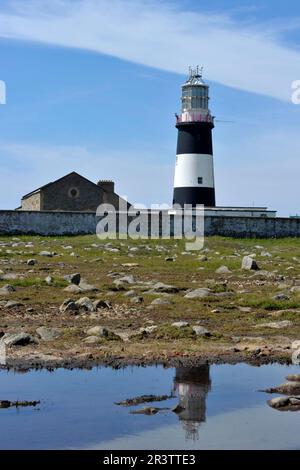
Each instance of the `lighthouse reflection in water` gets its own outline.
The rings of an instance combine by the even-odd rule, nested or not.
[[[189,368],[183,367],[176,368],[176,374],[174,378],[174,392],[178,393],[179,403],[179,407],[183,409],[178,414],[179,420],[181,421],[186,434],[186,439],[198,440],[198,431],[202,422],[205,422],[206,418],[206,398],[211,386],[211,382],[209,372],[209,365],[201,365],[203,366]]]

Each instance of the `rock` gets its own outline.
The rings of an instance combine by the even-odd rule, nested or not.
[[[114,286],[113,289],[117,291],[127,290],[126,289],[125,284],[121,281],[118,279],[113,281]]]
[[[94,307],[93,303],[91,299],[87,297],[83,297],[81,298],[75,302],[75,303],[79,309],[82,309],[86,311],[94,311]]]
[[[87,330],[87,335],[92,336],[96,336],[98,339],[99,341],[99,337],[107,337],[109,333],[107,329],[105,327],[99,326],[95,326]]]
[[[124,276],[118,279],[118,281],[119,281],[126,284],[135,284],[135,281],[133,276],[131,275],[126,275],[128,276]]]
[[[160,282],[153,284],[153,291],[158,292],[171,293],[175,293],[179,292],[179,289],[177,287],[170,285],[165,284],[161,282]]]
[[[273,296],[273,300],[285,301],[290,299],[289,296],[283,293],[278,293],[280,294],[275,294],[277,295]]]
[[[95,344],[99,343],[99,336],[89,336],[83,340],[84,343],[91,344]]]
[[[135,397],[126,399],[119,402],[115,402],[116,405],[121,406],[135,406],[144,403],[156,402],[168,400],[173,398],[173,395],[143,395]]]
[[[218,274],[230,274],[231,272],[227,266],[223,265],[224,266],[220,266],[215,272]]]
[[[258,325],[255,325],[255,328],[261,328],[265,327],[268,328],[272,328],[276,329],[285,328],[289,327],[293,325],[292,321],[288,320],[281,320],[283,321],[264,323],[262,323]]]
[[[296,294],[300,293],[300,286],[293,286],[290,290],[291,293],[296,293]]]
[[[267,401],[268,405],[273,408],[282,411],[299,411],[300,409],[300,397],[296,397],[290,396],[292,397],[280,397]]]
[[[56,339],[61,336],[61,334],[59,330],[55,328],[40,327],[36,329],[36,332],[41,339],[45,341],[52,341]]]
[[[79,285],[80,288],[82,292],[97,292],[99,289],[93,285],[92,285],[88,283],[82,279]]]
[[[81,288],[77,285],[73,284],[71,284],[62,290],[64,290],[64,291],[69,293],[71,294],[75,294],[83,292]]]
[[[205,328],[199,325],[197,325],[192,327],[193,331],[195,332],[197,336],[201,336],[210,337],[211,335],[211,333]]]
[[[256,261],[250,256],[244,256],[242,260],[242,269],[247,270],[258,270],[259,268]]]
[[[189,323],[185,321],[181,321],[177,322],[171,323],[173,324],[171,325],[177,328],[181,328],[188,327],[189,325]]]
[[[41,251],[39,254],[39,256],[52,257],[53,257],[53,253],[48,251]]]
[[[294,382],[299,382],[300,384],[300,374],[292,374],[294,375],[289,375],[285,378],[289,381]]]
[[[265,251],[262,251],[260,254],[260,256],[265,257],[272,257],[272,256],[269,252]]]
[[[300,349],[300,340],[295,340],[297,341],[293,341],[291,346],[293,350],[294,349]]]
[[[74,313],[78,312],[79,309],[75,302],[71,299],[66,299],[60,307],[61,308],[59,308],[62,313],[67,312]]]
[[[53,284],[53,280],[52,275],[51,277],[50,275],[46,277],[45,280],[45,281],[47,285],[51,285]]]
[[[130,302],[136,304],[142,303],[144,300],[145,299],[141,296],[135,296],[130,298]]]
[[[172,262],[176,261],[175,260],[175,258],[173,257],[167,257],[166,256],[165,261]]]
[[[240,312],[245,313],[250,313],[252,309],[250,308],[252,307],[247,307],[239,306],[238,308]]]
[[[137,263],[122,263],[121,266],[124,267],[129,267],[129,268],[133,267],[137,267],[140,265]]]
[[[11,301],[7,301],[5,305],[5,308],[13,308],[22,306],[25,305],[18,301],[9,300]]]
[[[7,333],[1,338],[0,343],[6,345],[6,347],[19,346],[25,346],[29,344],[36,344],[37,342],[30,334],[23,332],[17,334],[13,334]]]
[[[187,293],[184,297],[190,299],[205,298],[211,295],[212,292],[211,289],[207,288],[200,288],[196,289]]]
[[[139,332],[140,331],[142,333],[150,334],[157,330],[158,327],[156,325],[153,325],[149,326],[140,328]]]
[[[94,308],[95,310],[100,309],[108,309],[112,308],[112,305],[110,301],[104,300],[95,300],[93,303]]]
[[[80,273],[75,273],[73,274],[65,275],[64,278],[67,281],[71,284],[79,285],[81,280],[81,276]]]
[[[126,292],[122,295],[125,297],[131,297],[136,296],[136,292],[134,290],[130,290]]]
[[[11,285],[9,284],[4,285],[1,289],[0,287],[0,295],[8,295],[12,293],[13,291],[14,293],[16,289]]]
[[[198,260],[201,262],[204,262],[208,260],[207,256],[203,255],[199,256]]]
[[[158,298],[154,299],[151,303],[151,305],[169,305],[173,303],[173,302],[166,298]]]
[[[35,259],[31,259],[27,260],[27,265],[32,266],[36,264],[37,264],[37,260]]]
[[[165,410],[166,408],[148,407],[147,407],[137,410],[130,411],[130,414],[139,414],[152,415],[156,414],[161,410]]]
[[[290,381],[292,382],[287,382],[275,387],[272,387],[261,391],[268,393],[277,393],[286,395],[293,394],[297,395],[300,394],[300,382],[296,382]]]

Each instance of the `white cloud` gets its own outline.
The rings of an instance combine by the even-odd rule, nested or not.
[[[0,7],[0,37],[41,42],[47,44],[91,50],[148,66],[178,73],[185,73],[188,64],[204,63],[207,78],[228,86],[261,94],[288,101],[291,99],[291,81],[300,78],[300,53],[280,44],[278,35],[282,33],[282,27],[276,28],[274,23],[257,24],[253,25],[238,23],[229,17],[205,13],[186,11],[170,2],[150,0],[53,0],[41,0],[14,0],[9,10]],[[295,28],[299,25],[294,18],[290,22],[291,27]]]

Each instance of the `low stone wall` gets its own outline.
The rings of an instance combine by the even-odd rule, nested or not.
[[[96,227],[99,220],[94,213],[66,212],[46,212],[24,211],[12,211],[2,210],[0,213],[0,235],[7,235],[29,234],[46,235],[68,235],[91,234],[96,233]],[[247,237],[267,238],[274,237],[300,237],[300,219],[286,218],[262,218],[205,216],[205,235],[216,235],[246,238]]]

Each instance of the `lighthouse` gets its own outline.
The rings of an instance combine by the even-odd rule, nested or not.
[[[205,84],[202,78],[202,70],[198,66],[194,69],[190,67],[189,72],[189,77],[182,87],[181,108],[181,114],[176,115],[176,126],[178,133],[174,185],[173,204],[177,204],[183,207],[185,203],[194,206],[202,204],[207,207],[215,207],[215,193],[212,137],[212,130],[214,127],[214,119],[209,110],[209,86]]]

